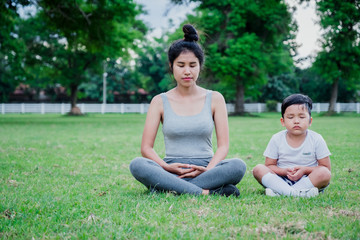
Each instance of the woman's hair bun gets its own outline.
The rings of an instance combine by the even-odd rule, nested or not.
[[[184,40],[187,41],[191,42],[192,41],[198,41],[198,36],[197,32],[193,26],[189,24],[185,24],[183,27],[184,36]]]

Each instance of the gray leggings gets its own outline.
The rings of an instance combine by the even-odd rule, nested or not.
[[[165,170],[158,164],[152,160],[141,157],[133,159],[130,165],[130,170],[133,176],[140,182],[150,189],[153,189],[163,191],[174,191],[180,194],[186,193],[198,195],[202,194],[202,189],[207,189],[212,190],[228,184],[232,184],[235,185],[239,183],[244,175],[246,170],[246,165],[241,159],[227,159],[220,162],[212,169],[201,174],[194,178],[187,178],[181,179],[176,175]],[[165,158],[164,161],[168,163],[179,163],[192,164],[206,167],[211,159],[211,158],[200,159],[198,158],[183,159],[173,158]]]

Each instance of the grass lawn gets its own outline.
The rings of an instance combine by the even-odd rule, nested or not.
[[[351,114],[329,117],[314,114],[311,129],[320,133],[325,139],[332,154],[332,182],[323,195],[310,199],[283,197],[270,198],[264,195],[264,190],[252,176],[251,170],[256,164],[264,162],[263,152],[271,136],[282,129],[279,119],[281,114],[269,113],[251,117],[229,117],[231,147],[227,157],[239,157],[246,162],[248,169],[243,179],[238,185],[241,193],[240,197],[199,196],[163,194],[151,194],[131,176],[128,167],[131,160],[140,154],[140,144],[145,115],[135,114],[127,114],[89,115],[85,117],[69,117],[57,115],[0,115],[0,239],[166,239],[345,239],[360,239],[360,115]],[[160,131],[155,147],[159,154],[164,155],[163,137]]]

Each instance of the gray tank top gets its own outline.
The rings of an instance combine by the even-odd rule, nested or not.
[[[212,140],[212,136],[214,125],[211,108],[211,103],[212,91],[207,90],[205,102],[203,109],[199,114],[188,116],[178,116],[172,109],[165,92],[161,94],[163,103],[164,115],[162,129],[164,136],[166,158],[211,158],[213,155]]]

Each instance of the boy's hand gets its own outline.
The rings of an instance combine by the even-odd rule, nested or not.
[[[290,169],[289,167],[287,170],[287,178],[293,181],[296,181],[300,179],[305,173],[305,167],[301,166],[297,166],[295,167]]]

